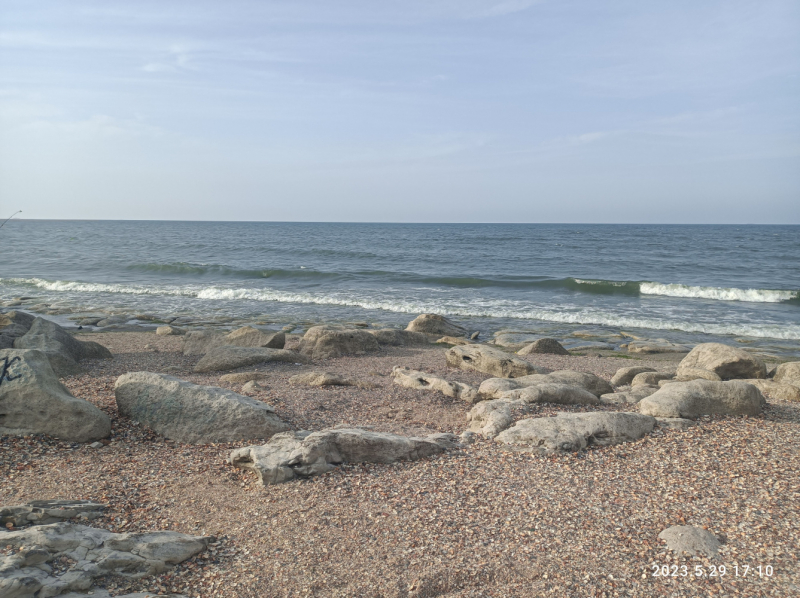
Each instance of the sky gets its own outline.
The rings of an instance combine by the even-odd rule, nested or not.
[[[654,1],[459,0],[113,1],[1,0],[0,5],[0,218],[22,209],[24,218],[393,222],[800,223],[800,4],[795,0]]]

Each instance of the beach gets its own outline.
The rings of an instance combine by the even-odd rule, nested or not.
[[[196,383],[241,391],[243,385],[219,381],[223,373],[197,374],[192,369],[201,356],[184,356],[182,336],[158,336],[151,331],[78,334],[76,338],[95,341],[110,349],[113,359],[81,361],[83,373],[61,379],[71,393],[96,405],[112,419],[112,435],[97,448],[36,435],[24,437],[2,436],[0,505],[12,505],[43,498],[88,499],[108,504],[106,512],[91,525],[117,532],[168,530],[215,537],[209,549],[163,574],[137,581],[114,577],[106,582],[111,591],[180,592],[187,596],[416,596],[789,596],[800,586],[796,547],[800,544],[797,434],[800,430],[800,404],[771,399],[761,416],[705,416],[686,429],[659,428],[635,442],[547,456],[513,451],[482,437],[436,456],[389,464],[343,464],[327,474],[277,485],[261,486],[253,473],[227,464],[229,452],[248,443],[194,445],[172,441],[117,413],[113,387],[120,374],[139,371],[162,373]],[[319,430],[344,425],[416,437],[438,432],[462,434],[472,404],[437,392],[404,388],[392,382],[391,369],[399,365],[475,386],[490,375],[446,367],[445,354],[450,346],[428,345],[417,347],[381,347],[380,351],[301,364],[269,363],[240,369],[264,374],[252,398],[270,404],[291,429]],[[578,355],[530,355],[521,357],[540,367],[588,372],[609,380],[618,368],[637,365],[673,374],[683,354],[616,357],[609,351]],[[703,527],[723,540],[718,559],[674,555],[657,535],[674,524]],[[537,404],[514,408],[514,418],[545,417],[556,412],[635,410],[635,405],[584,406]],[[360,380],[363,386],[302,387],[288,383],[291,376],[311,370],[332,372]],[[653,576],[665,565],[699,566],[705,576]],[[726,565],[724,577],[707,575],[717,565]],[[286,349],[296,348],[300,335],[288,335]]]

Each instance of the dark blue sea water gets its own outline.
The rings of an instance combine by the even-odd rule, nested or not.
[[[563,225],[553,224],[370,224],[11,220],[0,232],[0,297],[35,296],[52,305],[89,312],[99,310],[172,316],[183,315],[210,322],[257,322],[276,327],[292,323],[369,321],[400,327],[421,311],[447,314],[488,335],[503,328],[568,338],[575,330],[623,331],[681,342],[738,342],[782,355],[800,351],[800,226]]]

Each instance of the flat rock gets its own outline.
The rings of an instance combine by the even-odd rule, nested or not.
[[[406,330],[416,332],[432,335],[440,336],[449,336],[464,337],[468,333],[467,329],[455,323],[443,316],[435,314],[421,314],[409,323]]]
[[[92,519],[100,516],[107,505],[86,500],[36,500],[21,505],[0,507],[0,527],[6,527],[8,523],[16,527],[21,527],[32,525],[50,524],[81,516],[85,519]]]
[[[94,592],[94,579],[108,575],[117,575],[136,579],[161,573],[206,549],[211,538],[165,531],[115,534],[106,530],[65,522],[46,525],[37,525],[18,531],[0,532],[4,546],[24,549],[0,559],[0,596],[7,598],[25,598],[63,596],[75,596],[74,592]],[[67,569],[47,565],[65,557],[77,562]]]
[[[676,380],[681,381],[689,381],[697,379],[705,379],[711,381],[722,381],[722,378],[717,374],[711,371],[700,368],[688,367],[682,367],[676,375]]]
[[[277,349],[283,349],[285,345],[286,336],[284,331],[274,331],[266,332],[250,326],[246,326],[241,328],[234,330],[222,338],[222,344],[227,345],[245,347],[263,347]]]
[[[537,403],[546,403],[580,405],[593,405],[600,404],[600,400],[594,394],[579,386],[555,383],[543,383],[519,389],[507,391],[501,394],[499,399],[509,401],[521,401],[528,404]]]
[[[592,413],[559,413],[554,417],[543,417],[520,420],[512,427],[500,433],[495,440],[510,449],[520,451],[545,453],[579,451],[591,445],[606,446],[637,440],[653,430],[656,420],[652,417],[634,413],[612,412],[596,412]]]
[[[269,378],[268,374],[261,372],[237,372],[235,373],[227,374],[220,376],[220,381],[235,384],[243,384],[255,380],[265,380]]]
[[[390,329],[377,329],[367,330],[368,333],[374,336],[380,345],[395,346],[419,346],[429,344],[430,340],[429,336],[419,332],[414,332],[406,330]]]
[[[108,436],[112,428],[109,417],[88,401],[73,396],[56,376],[45,353],[38,350],[0,349],[0,368],[2,372],[0,379],[0,434],[5,434],[21,436],[41,433],[72,442],[91,442]]]
[[[474,406],[468,414],[467,419],[469,426],[468,431],[479,434],[488,439],[494,438],[501,432],[509,427],[513,421],[510,403],[502,400],[494,400],[492,401],[483,401]]]
[[[435,341],[435,343],[440,344],[447,344],[455,346],[458,345],[463,345],[474,344],[472,340],[463,337],[443,336]]]
[[[760,414],[765,403],[764,397],[755,386],[739,381],[718,382],[703,380],[696,380],[688,382],[678,382],[664,386],[638,403],[640,413],[657,417],[694,419],[703,415],[719,414],[726,415],[745,415],[752,416]]]
[[[85,358],[112,358],[111,353],[104,347],[93,341],[81,341],[75,338],[54,322],[36,317],[27,333],[14,341],[14,348],[21,349],[38,349],[46,355],[54,372],[59,376],[73,375],[81,371],[78,362]]]
[[[442,378],[421,371],[413,370],[405,367],[395,366],[392,371],[391,375],[395,383],[406,388],[429,390],[437,391],[447,396],[461,399],[471,403],[475,401],[477,397],[477,390],[473,387],[469,385],[457,382],[448,381]]]
[[[637,366],[627,367],[619,368],[612,378],[610,383],[615,386],[620,386],[629,385],[635,376],[642,373],[651,372],[655,372],[656,370],[650,367]]]
[[[160,336],[175,335],[184,335],[186,331],[181,328],[174,326],[168,325],[164,325],[156,328],[156,334]]]
[[[603,404],[635,404],[639,402],[643,399],[655,393],[659,388],[648,386],[639,386],[628,391],[613,393],[609,393],[601,395],[600,399]]]
[[[237,467],[254,471],[263,485],[271,485],[325,473],[344,463],[391,463],[402,460],[414,460],[441,453],[457,445],[455,436],[448,434],[434,434],[424,438],[408,437],[356,428],[340,428],[316,432],[298,431],[276,434],[267,444],[236,449],[229,455],[229,463]]]
[[[368,331],[356,329],[340,329],[323,326],[316,326],[309,329],[303,337],[299,347],[300,353],[314,360],[322,360],[351,355],[361,355],[371,352],[379,351],[380,347],[377,338]]]
[[[701,528],[690,526],[673,526],[662,531],[658,537],[666,542],[668,548],[678,555],[682,555],[685,552],[692,556],[702,555],[711,558],[716,558],[721,544],[719,540],[710,532]]]
[[[283,349],[275,349],[256,347],[242,347],[226,345],[222,345],[210,349],[195,366],[193,371],[199,373],[230,370],[262,363],[273,362],[308,363],[308,358],[296,352]]]
[[[357,380],[345,377],[335,373],[327,372],[314,371],[292,376],[289,380],[290,384],[297,385],[302,385],[315,387],[332,386],[360,386]]]
[[[773,379],[776,382],[800,386],[800,361],[793,362],[781,363],[776,369]]]
[[[741,379],[749,379],[753,378],[762,379],[766,378],[766,367],[762,360],[741,349],[719,343],[703,343],[695,347],[680,363],[676,374],[680,377],[686,368],[707,370],[717,374],[722,380]]]
[[[126,373],[118,378],[115,385],[115,395],[120,415],[128,417],[145,425],[164,436],[180,442],[200,444],[269,438],[276,433],[284,431],[289,428],[275,413],[273,408],[267,404],[222,388],[197,385],[169,376],[147,372]]]
[[[517,353],[521,355],[536,354],[571,355],[556,339],[550,338],[541,338],[520,349]]]
[[[664,340],[651,341],[647,340],[635,340],[627,344],[627,349],[628,353],[643,354],[674,353],[682,353],[687,352],[691,349],[688,346],[669,342]]]
[[[507,378],[515,378],[541,372],[541,369],[526,361],[513,356],[499,349],[483,345],[470,345],[454,346],[446,352],[447,366],[468,370],[475,370],[495,376]]]

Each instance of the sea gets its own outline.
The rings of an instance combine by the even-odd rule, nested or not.
[[[441,313],[488,338],[502,333],[520,338],[556,337],[569,347],[618,346],[634,337],[690,345],[705,342],[722,342],[782,358],[800,355],[800,226],[788,225],[428,224],[35,220],[11,219],[0,230],[0,298],[6,304],[24,296],[20,309],[32,308],[68,325],[91,314],[127,314],[133,318],[126,325],[150,326],[174,318],[189,325],[229,328],[245,324],[277,329],[292,326],[298,331],[316,323],[335,323],[403,327],[419,313]]]

